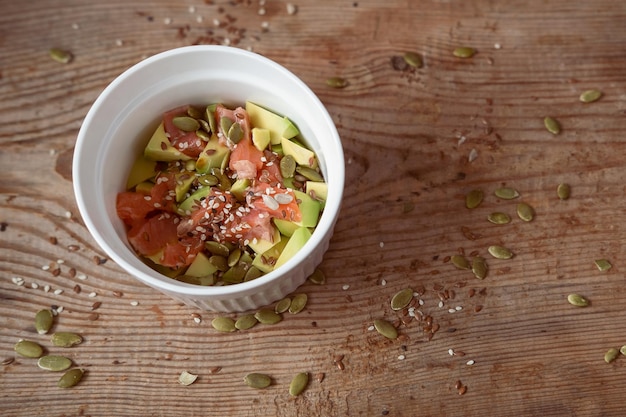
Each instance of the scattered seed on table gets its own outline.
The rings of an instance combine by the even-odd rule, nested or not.
[[[511,222],[511,217],[507,214],[503,212],[493,212],[488,215],[487,218],[489,222],[500,225],[507,224]]]
[[[289,313],[292,314],[297,314],[302,311],[305,307],[308,301],[308,297],[307,294],[303,293],[299,293],[294,295],[288,308]]]
[[[391,306],[392,310],[396,311],[401,310],[409,305],[409,304],[413,298],[413,290],[410,288],[406,288],[399,291],[392,297],[391,302]]]
[[[236,330],[235,324],[235,320],[229,317],[220,316],[213,319],[211,323],[213,328],[221,332],[232,332]]]
[[[308,280],[312,283],[317,285],[321,285],[325,283],[326,282],[326,278],[324,272],[319,269],[315,269],[315,270],[308,278]]]
[[[278,314],[273,310],[266,308],[261,309],[254,314],[254,316],[258,321],[259,323],[272,325],[277,323],[282,320],[282,315]]]
[[[72,53],[66,50],[58,48],[51,48],[49,51],[49,56],[55,61],[63,64],[67,64],[72,61],[73,57]]]
[[[544,118],[544,125],[547,130],[554,135],[556,135],[560,133],[561,129],[560,123],[555,119],[549,116],[548,116]]]
[[[518,191],[515,189],[511,187],[500,187],[495,190],[494,193],[497,197],[502,199],[505,200],[511,200],[516,198],[520,195]]]
[[[423,62],[422,58],[418,53],[412,52],[407,52],[403,54],[403,58],[406,63],[407,64],[412,67],[416,68],[420,68],[423,66]]]
[[[243,379],[245,384],[253,388],[259,389],[263,389],[268,387],[271,383],[271,377],[265,374],[259,373],[250,373],[245,375]]]
[[[568,295],[567,299],[569,303],[575,306],[581,307],[585,307],[589,305],[589,301],[584,297],[582,295],[576,294],[573,293]]]
[[[397,329],[393,324],[386,320],[380,319],[374,320],[374,326],[378,333],[389,339],[396,339],[398,336]]]
[[[326,80],[326,84],[330,87],[340,89],[345,88],[348,84],[347,80],[343,78],[339,77],[331,77]]]
[[[605,353],[604,358],[604,359],[606,363],[610,363],[614,361],[618,356],[620,352],[617,348],[611,348]]]
[[[54,317],[50,309],[42,309],[36,313],[35,318],[35,328],[39,334],[46,334],[51,328],[54,322]]]
[[[478,207],[482,202],[484,198],[484,194],[482,190],[478,189],[473,189],[475,190],[472,190],[466,195],[465,200],[466,208],[471,209]]]
[[[462,255],[452,255],[450,258],[451,263],[458,269],[465,270],[469,269],[472,267],[471,266],[467,259]]]
[[[63,388],[70,388],[78,384],[81,380],[84,374],[84,369],[75,368],[68,371],[59,379],[58,383],[58,387]]]
[[[598,90],[594,89],[590,89],[592,90],[587,90],[581,93],[579,97],[579,100],[584,103],[591,103],[596,101],[600,98],[602,97],[602,92]]]
[[[196,381],[198,377],[198,375],[192,374],[185,370],[180,373],[178,380],[179,384],[186,386],[190,385]]]
[[[620,353],[623,355],[626,355],[626,345],[623,345],[620,349]]]
[[[39,358],[37,364],[39,368],[55,372],[59,371],[63,371],[69,369],[72,365],[72,360],[66,357],[57,355],[47,355]]]
[[[37,343],[32,341],[26,340],[21,340],[16,343],[14,347],[14,351],[18,354],[23,357],[30,358],[38,358],[42,356],[44,352],[43,347]]]
[[[82,337],[76,333],[70,332],[56,332],[51,336],[51,341],[54,346],[67,348],[75,346],[80,344],[84,341]]]
[[[254,315],[255,314],[245,314],[247,315],[240,316],[235,322],[235,328],[239,330],[246,330],[250,329],[255,326],[258,322],[258,321]]]
[[[297,374],[292,380],[289,387],[289,394],[292,396],[297,396],[301,394],[305,389],[308,384],[309,376],[307,372],[303,372]]]
[[[486,278],[488,271],[488,267],[485,258],[476,256],[472,260],[472,264],[471,268],[473,273],[476,278],[481,279]]]
[[[571,189],[569,185],[565,183],[562,183],[557,186],[557,196],[558,196],[560,200],[566,200],[570,197]]]
[[[513,252],[509,250],[509,249],[502,246],[497,245],[493,245],[488,248],[488,251],[494,258],[499,259],[509,259],[513,257]]]
[[[608,260],[604,259],[599,259],[595,261],[595,264],[600,271],[605,271],[609,270],[612,266],[610,262]]]
[[[529,204],[522,202],[517,204],[516,209],[517,214],[520,219],[526,222],[529,222],[533,220],[535,215],[534,210]]]
[[[460,58],[469,58],[475,55],[477,51],[476,50],[475,48],[469,47],[458,47],[453,50],[453,55]]]

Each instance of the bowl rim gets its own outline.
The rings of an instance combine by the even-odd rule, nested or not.
[[[76,173],[81,169],[81,155],[86,144],[86,133],[98,115],[98,111],[111,93],[116,90],[123,81],[137,72],[144,71],[153,64],[165,59],[177,59],[180,55],[189,54],[221,53],[234,54],[270,67],[290,79],[311,102],[324,120],[332,137],[331,143],[336,145],[332,150],[343,164],[326,168],[333,171],[333,175],[338,191],[336,201],[328,201],[320,219],[325,225],[325,230],[318,230],[319,223],[309,241],[291,259],[279,268],[254,280],[230,285],[214,286],[202,286],[185,283],[162,275],[142,262],[135,253],[131,253],[143,266],[137,267],[129,262],[113,248],[97,228],[85,201],[83,190],[85,186],[79,175],[74,175],[72,180],[75,198],[79,211],[88,230],[97,243],[112,260],[131,276],[154,288],[170,293],[199,298],[227,298],[234,295],[241,296],[252,294],[282,277],[290,274],[301,262],[296,259],[305,257],[321,242],[326,234],[331,233],[340,211],[345,179],[345,163],[341,140],[334,123],[326,108],[317,96],[300,78],[278,63],[257,53],[234,47],[218,45],[195,45],[170,49],[148,57],[126,69],[105,87],[93,103],[84,119],[77,136],[71,172]],[[122,244],[126,243],[120,238]]]

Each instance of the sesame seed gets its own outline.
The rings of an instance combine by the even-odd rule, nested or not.
[[[381,241],[379,244],[379,247],[382,248],[384,247],[384,242]]]
[[[402,354],[398,356],[398,360],[403,360],[407,357],[403,354]]]
[[[132,306],[138,306],[139,304],[139,302],[137,301],[131,301],[130,304]]]
[[[39,284],[33,282],[32,284],[31,282],[31,288],[33,289],[37,289],[39,288]]]
[[[23,278],[21,277],[14,277],[13,276],[12,281],[15,285],[22,286],[23,286],[25,282]]]
[[[96,292],[92,292],[88,294],[88,297],[90,298],[94,298],[98,295],[97,294]]]
[[[381,282],[381,286],[386,286],[387,282],[385,279],[382,279]]]
[[[81,27],[80,26],[78,23],[72,23],[72,26],[71,24],[72,29],[77,30]]]
[[[44,265],[40,268],[45,271],[46,271],[50,269],[50,265]]]
[[[59,313],[63,312],[64,311],[64,307],[62,306],[60,306],[56,308],[56,312]]]
[[[368,327],[368,331],[372,331],[375,330],[375,326],[371,325]]]
[[[450,313],[455,313],[457,310],[453,308],[451,308],[447,311]]]
[[[191,5],[193,6],[189,6],[188,10],[190,14],[191,13],[192,14],[196,12],[196,10],[195,6]]]
[[[73,218],[72,217],[72,215],[71,211],[66,211],[65,213],[65,217],[69,219]]]
[[[451,347],[448,351],[448,353],[450,356],[454,356],[454,351]]]
[[[439,301],[438,306],[439,308],[443,308],[444,304],[443,301]]]
[[[464,308],[461,306],[456,306],[455,309],[456,311],[460,311]]]
[[[346,284],[342,286],[343,291],[344,290],[348,290],[350,287],[350,285],[348,284]]]
[[[54,292],[55,295],[59,295],[63,293],[63,289],[56,289]]]
[[[84,274],[82,273],[77,275],[76,274],[76,278],[78,278],[80,280],[86,280],[87,278],[88,277]]]
[[[118,46],[123,46],[123,40],[121,39],[116,39],[115,43],[117,47]]]
[[[169,25],[172,23],[172,18],[168,17],[167,16],[164,20],[164,24]]]
[[[43,290],[44,288],[44,292],[48,293],[49,292],[51,288],[50,285],[46,285],[48,284],[44,285]]]
[[[199,324],[201,322],[201,318],[199,317],[195,317],[193,318],[194,322]]]
[[[475,364],[475,361],[474,360],[470,360],[466,362],[466,365],[470,366]]]

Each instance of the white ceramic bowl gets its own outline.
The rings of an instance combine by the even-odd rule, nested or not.
[[[96,241],[109,257],[131,275],[145,284],[186,303],[207,310],[230,312],[251,310],[270,304],[296,290],[314,270],[327,250],[339,212],[343,193],[345,169],[341,142],[333,122],[322,103],[300,79],[280,65],[260,55],[235,48],[220,46],[190,46],[167,51],[148,58],[124,72],[105,88],[88,113],[78,134],[73,161],[73,181],[76,200],[84,222]],[[230,105],[243,105],[248,99],[289,117],[298,127],[309,146],[318,156],[321,170],[328,184],[328,198],[318,225],[309,241],[293,258],[277,269],[255,280],[234,285],[206,287],[183,283],[161,275],[143,263],[128,244],[124,225],[117,216],[115,206],[116,194],[123,190],[133,160],[141,151],[163,112],[183,104],[221,102]]]

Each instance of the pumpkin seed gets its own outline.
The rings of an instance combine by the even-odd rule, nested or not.
[[[482,280],[482,279],[486,278],[488,271],[488,267],[485,258],[481,257],[474,257],[472,260],[472,264],[471,268],[473,273],[475,277]]]
[[[308,298],[307,294],[301,293],[299,294],[295,294],[288,309],[289,313],[293,314],[297,314],[303,310],[307,304]]]
[[[239,123],[233,123],[229,129],[227,135],[228,139],[232,142],[236,144],[240,142],[243,137],[243,131]]]
[[[72,53],[68,51],[58,48],[50,48],[49,53],[50,57],[55,61],[61,63],[66,64],[72,61],[73,57]]]
[[[470,264],[464,256],[456,254],[458,255],[452,255],[450,259],[453,265],[458,269],[465,270],[470,269]]]
[[[229,248],[225,245],[215,241],[208,241],[206,242],[205,243],[205,247],[211,254],[223,257],[228,257],[228,256],[230,252]]]
[[[407,52],[403,54],[403,58],[406,63],[407,64],[412,67],[417,68],[422,68],[423,64],[422,56],[417,53],[413,52]]]
[[[268,387],[271,383],[271,378],[267,375],[259,373],[250,373],[243,377],[245,383],[252,388],[261,389]]]
[[[18,354],[23,357],[32,358],[40,358],[43,354],[43,347],[37,343],[32,341],[25,340],[21,340],[16,343],[14,347],[14,351]]]
[[[589,305],[589,301],[584,297],[578,294],[569,294],[567,298],[568,302],[573,305],[576,306],[581,307],[585,307]]]
[[[623,345],[620,349],[620,353],[623,355],[626,355],[626,345]]]
[[[63,347],[68,348],[80,344],[83,340],[81,336],[75,333],[69,332],[57,332],[52,335],[51,341],[53,345],[59,347]]]
[[[314,284],[319,285],[325,284],[326,280],[325,274],[319,269],[315,269],[315,270],[308,278],[309,281]]]
[[[291,155],[284,155],[280,161],[279,165],[281,174],[285,178],[290,178],[294,175],[296,168],[296,163],[295,158]]]
[[[476,189],[471,191],[466,195],[465,200],[466,206],[468,209],[472,209],[477,207],[482,203],[484,196],[484,195],[483,191],[479,189]]]
[[[84,370],[79,368],[75,368],[66,372],[59,380],[57,385],[61,388],[70,388],[78,384],[81,380],[84,374]]]
[[[201,139],[205,141],[209,141],[210,139],[210,135],[203,130],[201,129],[200,129],[195,132],[197,137],[198,136]],[[207,122],[202,121],[205,123]],[[192,161],[194,160],[189,160]]]
[[[229,269],[229,267],[227,258],[223,256],[214,255],[210,257],[209,258],[209,262],[220,271],[225,272]]]
[[[241,257],[242,253],[241,249],[237,248],[232,251],[229,254],[227,258],[227,263],[229,267],[232,267],[236,265],[239,261]]]
[[[518,203],[516,209],[518,217],[522,220],[528,222],[532,221],[534,218],[534,210],[529,204],[525,203],[521,202],[523,203]]]
[[[204,186],[213,186],[218,184],[218,179],[216,176],[209,174],[200,175],[197,179],[199,183],[200,184]],[[218,242],[210,241],[206,243],[216,243],[214,244],[220,245]]]
[[[561,130],[560,123],[555,119],[549,116],[548,116],[544,118],[544,125],[548,131],[554,135],[555,135],[559,134]]]
[[[39,334],[46,334],[50,330],[52,326],[54,321],[54,317],[50,309],[42,309],[36,313],[35,320],[35,328]]]
[[[408,306],[411,301],[413,297],[413,290],[410,288],[406,288],[399,291],[392,297],[391,302],[391,306],[392,310],[397,311],[402,309]]]
[[[378,319],[374,321],[374,326],[378,333],[385,337],[389,339],[395,339],[399,336],[396,328],[393,324],[388,321],[382,319]]]
[[[217,126],[215,114],[216,107],[217,105],[215,104],[211,104],[213,105],[208,105],[205,110],[205,120],[209,123],[210,131],[211,132],[215,134],[217,133]]]
[[[508,214],[501,212],[494,212],[489,214],[487,218],[489,222],[500,225],[503,224],[507,224],[511,222],[511,218]]]
[[[611,348],[605,353],[604,358],[604,359],[606,363],[610,363],[614,361],[618,356],[620,352],[617,348]]]
[[[260,323],[272,325],[277,323],[282,320],[282,315],[278,314],[273,310],[269,309],[261,309],[254,314],[255,317]]]
[[[198,121],[192,117],[186,116],[180,116],[172,118],[172,123],[179,129],[186,132],[194,132],[200,129],[200,125]]]
[[[557,190],[557,194],[558,198],[562,200],[566,200],[569,199],[571,191],[569,184],[563,183],[562,183],[558,185]]]
[[[288,311],[292,301],[289,297],[286,297],[281,300],[276,304],[275,308],[275,312],[279,314],[283,313],[287,311]]]
[[[610,262],[608,260],[604,259],[600,259],[595,261],[595,264],[600,271],[605,271],[609,270],[612,266]]]
[[[348,84],[347,80],[343,78],[339,77],[331,77],[326,80],[326,83],[329,87],[341,89],[341,88],[345,88]]]
[[[240,317],[236,320],[234,325],[236,329],[241,330],[247,330],[255,326],[258,322],[258,321],[253,314],[247,314]]]
[[[211,324],[214,329],[221,332],[231,332],[236,331],[235,320],[229,317],[224,317],[220,316],[213,319]]]
[[[581,94],[579,98],[581,102],[585,103],[589,103],[597,101],[602,96],[602,92],[598,90],[593,89],[591,90],[587,90],[582,93]]]
[[[308,384],[309,380],[309,376],[307,372],[303,372],[297,374],[292,380],[289,387],[289,394],[292,396],[297,396],[301,394],[304,390]]]
[[[187,113],[188,116],[195,119],[202,119],[203,115],[201,110],[196,107],[192,106],[189,106],[186,113]]]
[[[222,132],[225,136],[227,136],[229,131],[232,126],[234,122],[230,119],[227,117],[221,117],[220,122],[220,128]]]
[[[37,365],[42,369],[52,371],[63,371],[70,368],[72,365],[72,360],[68,358],[63,356],[53,355],[47,355],[39,358]]]
[[[477,51],[476,50],[475,48],[469,47],[458,47],[453,50],[453,55],[460,58],[469,58],[475,55]]]
[[[258,278],[264,274],[261,270],[254,266],[250,266],[250,267],[247,271],[244,277],[244,282],[250,281],[255,279]]]
[[[196,381],[198,377],[198,375],[192,374],[185,370],[180,374],[178,380],[180,384],[186,386],[190,385]]]
[[[314,182],[324,182],[324,179],[320,173],[314,169],[304,166],[297,166],[295,171],[307,179]]]
[[[505,200],[511,200],[516,198],[520,195],[518,191],[516,189],[509,187],[500,187],[494,191],[494,194],[499,198]]]
[[[235,265],[227,270],[222,276],[222,281],[231,284],[240,283],[244,280],[248,266],[248,265],[244,263],[240,263]]]
[[[512,258],[514,254],[508,249],[502,246],[495,245],[488,247],[488,251],[494,258],[501,259],[508,259]]]

